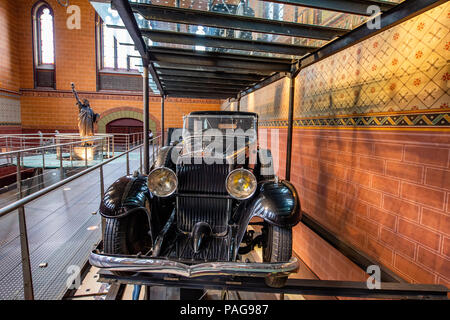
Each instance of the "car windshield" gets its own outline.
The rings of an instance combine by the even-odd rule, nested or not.
[[[216,154],[219,153],[230,155],[257,141],[257,117],[249,115],[189,115],[184,118],[183,135],[183,140],[189,152],[207,151],[209,149],[214,148]]]

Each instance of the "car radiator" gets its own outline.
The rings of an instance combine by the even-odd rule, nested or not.
[[[226,164],[205,164],[207,163],[195,164],[192,159],[191,164],[186,164],[186,159],[179,161],[177,166],[178,188],[178,193],[183,195],[177,197],[177,212],[176,216],[177,226],[179,230],[185,233],[190,233],[197,222],[205,222],[210,225],[214,236],[210,240],[206,248],[194,256],[189,237],[185,237],[178,242],[177,248],[178,258],[187,258],[215,260],[227,260],[229,241],[227,233],[228,229],[228,222],[230,218],[232,201],[231,199],[223,198],[201,197],[204,196],[224,196],[228,195],[225,185],[225,181],[227,176],[230,171],[230,165]]]

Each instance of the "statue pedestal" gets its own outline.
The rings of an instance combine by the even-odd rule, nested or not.
[[[73,149],[72,156],[73,160],[86,160],[90,161],[95,159],[99,159],[101,156],[101,147],[99,146],[85,146],[81,147],[73,147]]]

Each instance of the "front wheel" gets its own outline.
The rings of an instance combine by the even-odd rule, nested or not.
[[[104,253],[107,254],[132,255],[140,253],[145,254],[151,249],[151,238],[148,234],[149,229],[147,216],[145,212],[134,212],[122,218],[116,219],[106,219],[106,222],[104,234]],[[127,273],[121,272],[113,272],[118,275],[124,275]]]
[[[263,232],[266,234],[265,239],[265,245],[263,248],[263,262],[287,262],[290,260],[292,253],[292,228],[284,228],[269,224],[265,226]],[[269,276],[264,279],[267,286],[278,288],[284,286],[289,276]]]

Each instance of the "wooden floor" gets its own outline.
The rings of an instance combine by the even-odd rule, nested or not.
[[[100,195],[99,170],[96,170],[28,204],[25,209],[35,295],[35,299],[61,299],[67,289],[66,282],[76,268],[84,265],[92,248],[101,239],[100,214],[95,214],[99,207]],[[0,218],[0,299],[23,299],[23,290],[20,243],[17,212],[12,212]],[[120,177],[126,174],[125,155],[104,167],[105,188]],[[131,171],[139,169],[139,151],[130,156],[130,167]]]

